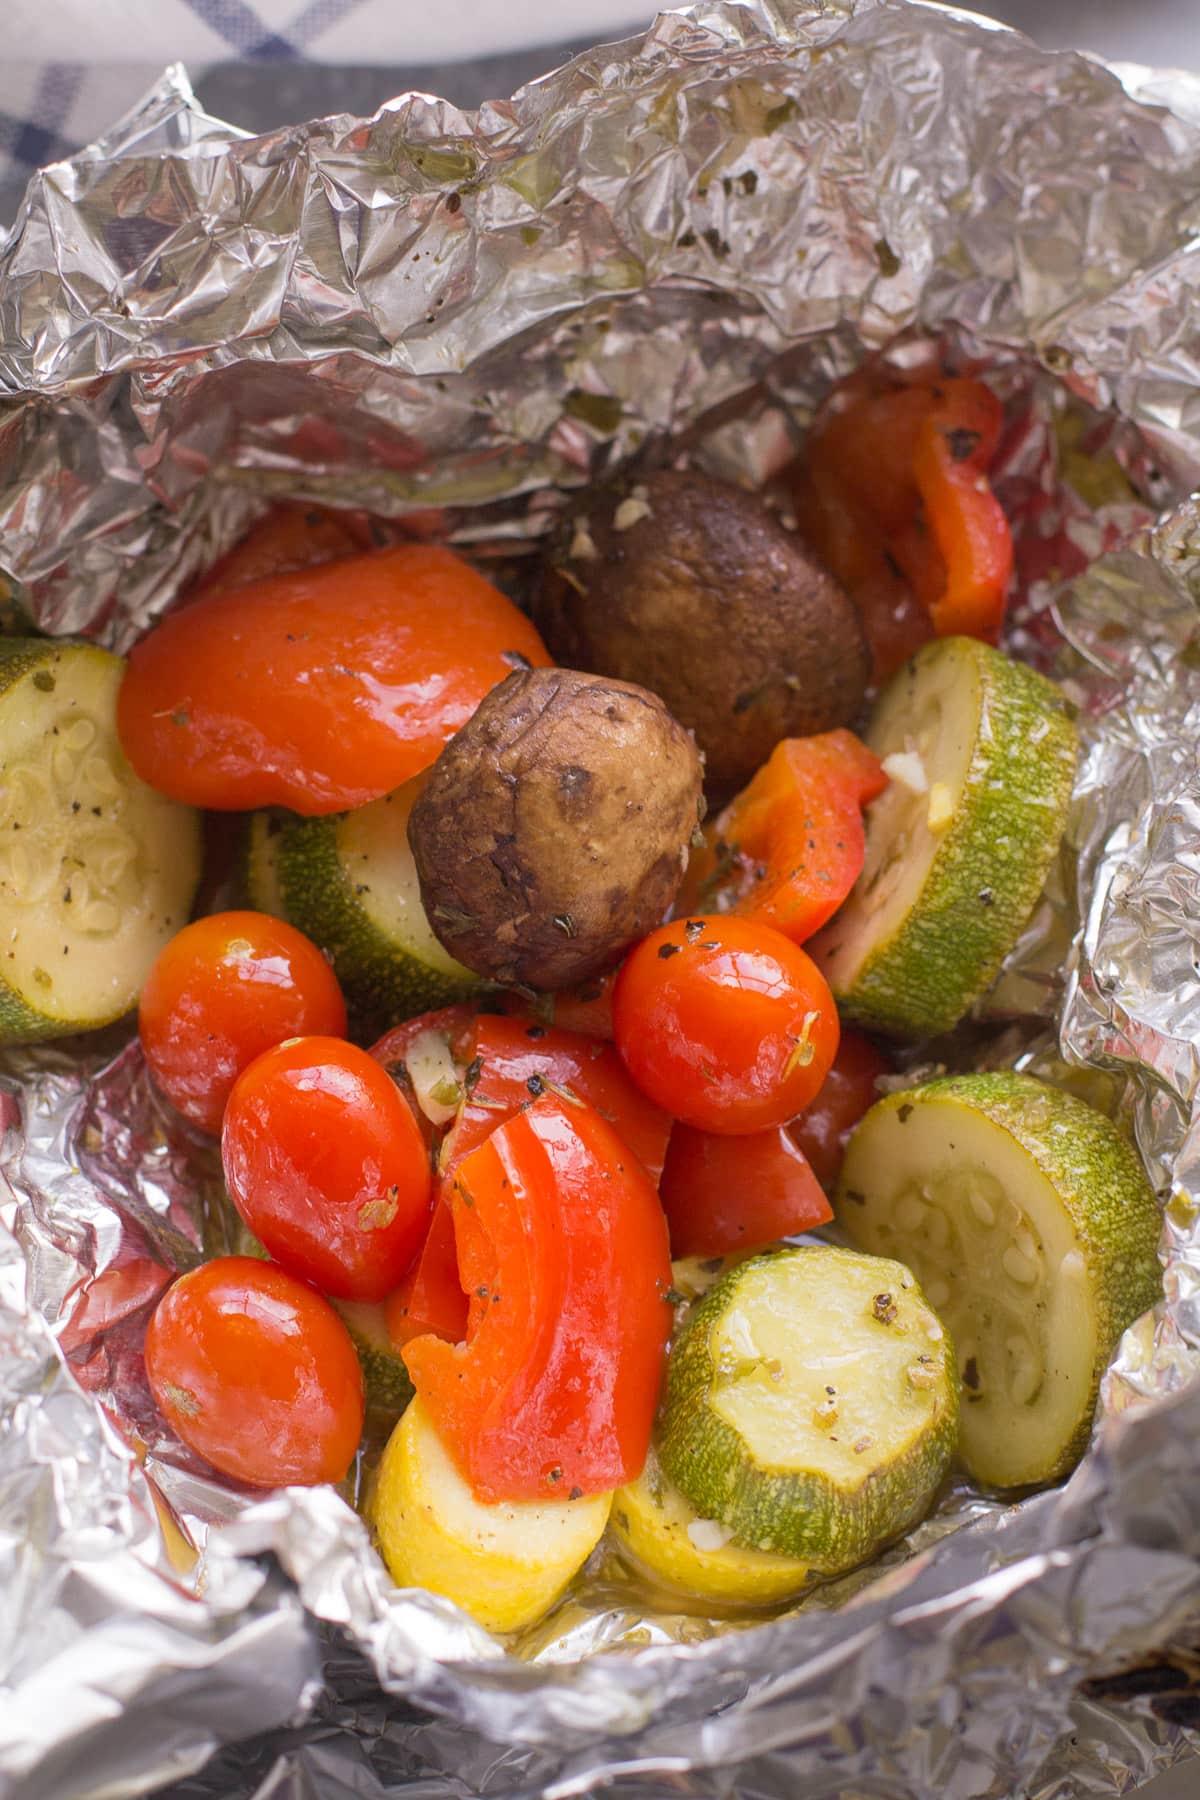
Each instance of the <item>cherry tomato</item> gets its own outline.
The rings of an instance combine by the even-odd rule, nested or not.
[[[380,1301],[397,1285],[418,1250],[429,1224],[432,1173],[425,1144],[406,1102],[385,1070],[366,1051],[329,1037],[305,1037],[268,1051],[239,1076],[226,1109],[221,1143],[226,1183],[241,1217],[272,1257],[291,1273],[340,1298]]]
[[[214,589],[165,618],[133,648],[118,700],[118,726],[123,747],[136,772],[162,793],[200,807],[240,810],[278,804],[311,816],[359,806],[393,790],[430,764],[491,688],[524,662],[545,666],[549,659],[533,626],[490,582],[447,548],[408,544],[230,588]]]
[[[670,1229],[672,1255],[709,1257],[762,1248],[782,1237],[806,1231],[831,1219],[833,1212],[808,1160],[783,1127],[736,1137],[699,1131],[677,1123],[673,1129],[659,1191]]]
[[[833,1059],[840,1034],[836,1010],[826,983],[806,953],[770,927],[734,916],[679,919],[653,932],[634,949],[620,971],[613,994],[615,1043],[635,1082],[667,1112],[698,1129],[735,1136],[785,1124],[816,1096]]]
[[[335,975],[318,948],[292,926],[262,913],[240,911],[215,914],[185,927],[161,951],[142,990],[138,1025],[147,1064],[157,1084],[180,1113],[204,1130],[218,1134],[228,1097],[239,1074],[260,1054],[289,1038],[303,1035],[344,1036],[347,1010]]]
[[[593,1105],[656,1183],[661,1175],[671,1124],[670,1119],[637,1088],[612,1045],[577,1033],[511,1018],[480,1015],[462,1049],[469,1072],[456,1119],[442,1144],[438,1171],[445,1177],[507,1118],[547,1091],[574,1096]]]
[[[818,1095],[789,1126],[791,1136],[807,1158],[823,1188],[829,1193],[836,1184],[846,1146],[854,1127],[879,1096],[876,1078],[890,1072],[891,1066],[884,1054],[864,1034],[851,1029],[843,1031],[833,1064]]]
[[[247,1257],[223,1257],[203,1265],[178,1279],[159,1303],[146,1333],[145,1356],[148,1381],[159,1409],[183,1442],[223,1473],[254,1486],[312,1485],[342,1480],[356,1454],[365,1412],[360,1364],[346,1328],[326,1300],[278,1266]]]
[[[249,531],[187,591],[188,602],[210,592],[227,590],[273,575],[287,573],[348,557],[374,548],[376,541],[367,514],[358,511],[344,512],[304,503],[280,503],[252,525]]]

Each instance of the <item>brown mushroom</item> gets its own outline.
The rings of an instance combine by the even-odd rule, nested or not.
[[[504,983],[554,991],[589,977],[614,962],[627,945],[660,924],[680,883],[702,807],[702,763],[692,740],[658,697],[637,686],[571,670],[539,668],[515,672],[491,692],[440,754],[411,816],[408,829],[425,909],[436,934],[453,956],[476,972]]]
[[[567,539],[550,558],[532,610],[545,642],[558,660],[649,687],[696,736],[713,789],[725,793],[744,784],[783,737],[813,734],[852,722],[862,703],[869,672],[868,652],[856,607],[796,535],[785,530],[759,499],[730,484],[700,474],[663,471],[628,489],[607,491],[571,521]]]

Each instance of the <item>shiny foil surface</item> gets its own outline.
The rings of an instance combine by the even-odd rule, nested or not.
[[[185,1784],[193,1800],[572,1795],[896,1796],[898,1800],[1054,1800],[1122,1792],[1191,1751],[1186,1733],[1149,1710],[1083,1696],[1080,1683],[1200,1635],[1200,511],[1188,498],[1200,474],[1200,81],[1046,52],[980,19],[895,0],[754,0],[665,14],[646,37],[592,51],[513,97],[468,115],[428,95],[404,95],[369,121],[335,117],[255,139],[200,115],[178,70],[104,141],[39,175],[0,257],[0,564],[41,626],[126,647],[277,493],[364,506],[458,540],[513,584],[568,491],[628,462],[686,458],[754,484],[781,468],[830,384],[872,352],[984,366],[1007,408],[998,490],[1014,522],[1019,576],[1009,646],[1061,678],[1079,706],[1085,746],[1067,838],[1043,902],[970,1032],[920,1053],[937,1062],[1018,1063],[1070,1085],[1127,1120],[1164,1199],[1165,1305],[1128,1333],[1106,1382],[1093,1450],[1067,1486],[1011,1505],[957,1488],[904,1546],[769,1620],[708,1620],[651,1594],[602,1551],[548,1620],[504,1647],[443,1600],[393,1589],[347,1497],[328,1489],[255,1496],[214,1480],[161,1426],[146,1390],[139,1349],[148,1313],[173,1271],[227,1244],[215,1156],[156,1100],[130,1034],[3,1054],[0,1423],[0,1795],[29,1800],[120,1800],[196,1770],[218,1745],[279,1727],[243,1782],[227,1758]]]

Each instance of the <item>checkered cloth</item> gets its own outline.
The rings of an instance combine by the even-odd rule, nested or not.
[[[376,61],[381,36],[394,37],[394,31],[379,30],[409,10],[404,0],[237,0],[14,0],[3,6],[5,54],[0,61],[0,187],[20,187],[35,167],[63,156],[95,136],[135,103],[168,62],[184,60],[194,78],[214,64],[240,58],[272,64],[347,60]],[[353,42],[347,40],[348,26],[353,25]]]
[[[196,84],[212,71],[238,65],[237,95],[248,113],[274,110],[245,100],[249,90],[286,87],[299,109],[287,115],[294,120],[347,105],[371,109],[397,90],[381,72],[386,67],[405,85],[422,86],[465,57],[486,57],[518,45],[555,44],[566,36],[597,41],[651,21],[655,0],[0,0],[0,231],[13,214],[30,172],[92,140],[135,104],[171,62],[182,61]],[[380,80],[359,90],[318,76],[349,65],[380,70]],[[533,62],[527,73],[539,73],[544,63]],[[237,122],[254,125],[253,119],[234,114]]]

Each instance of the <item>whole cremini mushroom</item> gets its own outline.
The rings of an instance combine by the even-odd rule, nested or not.
[[[500,982],[553,991],[587,978],[614,962],[627,945],[661,923],[681,880],[702,807],[702,763],[692,739],[656,695],[624,682],[554,667],[517,671],[490,692],[464,727],[445,745],[410,816],[408,828],[425,910],[438,937],[454,957],[475,972]]]
[[[813,734],[851,723],[862,704],[869,671],[868,652],[856,607],[795,533],[786,530],[758,497],[700,473],[663,471],[598,495],[574,518],[563,544],[549,556],[532,611],[550,653],[562,662],[644,685],[661,696],[677,719],[695,734],[713,790],[725,794],[746,783],[783,737]]]

